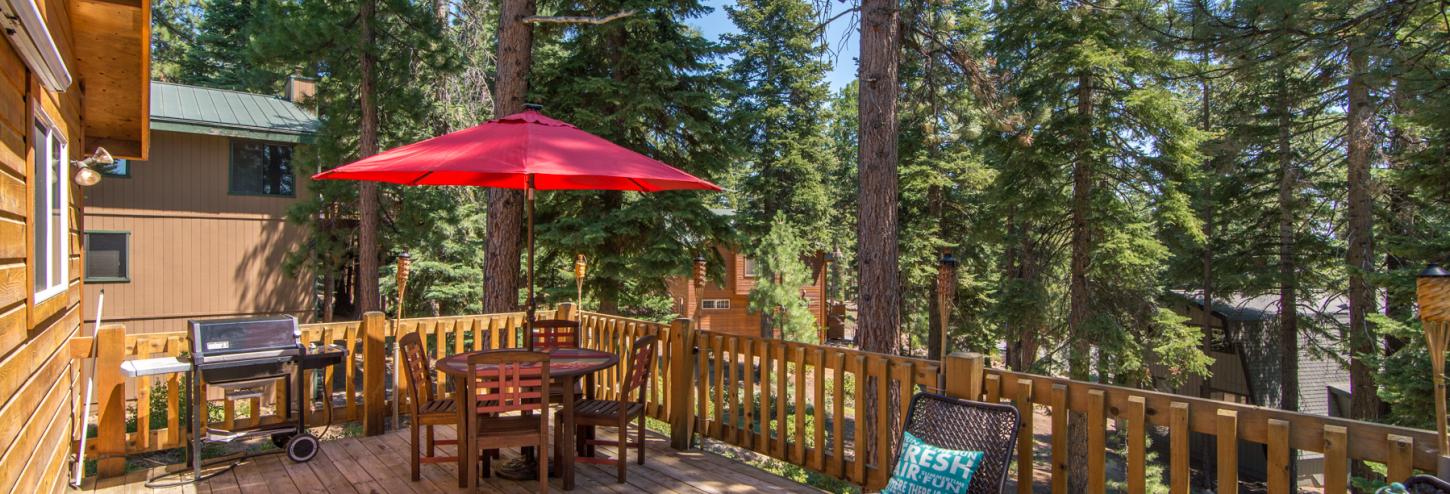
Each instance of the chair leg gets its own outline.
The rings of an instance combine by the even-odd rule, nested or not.
[[[480,461],[475,463],[481,464],[481,469],[480,473],[483,478],[490,478],[492,473],[491,466],[491,460],[494,456],[488,452],[483,452],[480,455]]]
[[[549,449],[548,434],[542,430],[539,436],[540,444],[540,452],[538,455],[538,469],[539,491],[542,494],[549,492],[549,455],[545,453]]]
[[[628,431],[627,422],[622,420],[618,425],[618,443],[616,447],[618,458],[616,459],[617,473],[617,483],[625,483],[627,475],[628,449]]]
[[[645,416],[641,413],[637,427],[638,450],[637,455],[637,463],[640,465],[644,465],[645,461],[645,444],[646,422]]]
[[[576,426],[575,437],[575,441],[576,455],[580,457],[592,457],[591,451],[592,447],[588,445],[588,440],[593,438],[594,426]]]
[[[429,424],[426,428],[426,436],[427,456],[431,457],[436,455],[436,446],[434,430],[434,426]]]
[[[411,436],[410,447],[410,455],[411,477],[412,481],[418,481],[421,479],[420,470],[420,460],[419,427],[416,422],[410,421],[410,432]]]

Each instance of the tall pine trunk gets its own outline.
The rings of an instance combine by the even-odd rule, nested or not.
[[[1078,141],[1072,169],[1071,244],[1068,335],[1069,341],[1068,374],[1072,380],[1087,381],[1090,376],[1090,342],[1086,330],[1090,307],[1087,273],[1090,263],[1091,235],[1091,199],[1094,173],[1091,153],[1093,117],[1092,90],[1093,81],[1090,73],[1085,71],[1079,75],[1077,92],[1078,114]],[[1069,423],[1069,458],[1087,458],[1087,427],[1106,427],[1103,423],[1087,424],[1085,415],[1080,412],[1072,412]],[[1087,486],[1086,461],[1071,462],[1069,480],[1071,492],[1086,492]]]
[[[1377,342],[1367,321],[1367,315],[1376,311],[1374,289],[1365,276],[1373,270],[1373,206],[1370,190],[1372,186],[1369,167],[1373,143],[1370,126],[1372,115],[1366,78],[1368,68],[1363,37],[1354,37],[1349,41],[1348,111],[1346,127],[1347,149],[1348,215],[1346,260],[1349,268],[1348,294],[1349,302],[1349,318],[1348,337],[1350,349],[1351,419],[1372,420],[1378,418],[1381,405],[1375,381],[1376,370],[1366,361],[1376,350]],[[1371,478],[1372,473],[1363,462],[1355,462],[1352,470],[1356,476]]]
[[[360,181],[358,186],[359,242],[359,261],[357,315],[381,309],[379,284],[379,198],[378,183],[370,181]],[[373,155],[378,152],[378,120],[375,96],[375,55],[372,51],[375,40],[373,25],[376,8],[375,0],[364,0],[359,16],[360,84],[359,90],[361,110],[359,148],[359,160]]]
[[[900,298],[897,233],[898,178],[897,173],[897,111],[899,43],[897,2],[893,0],[863,0],[860,7],[863,14],[860,44],[859,146],[858,235],[859,296],[857,338],[861,350],[895,354],[899,345]]]
[[[520,279],[520,257],[523,241],[524,192],[518,190],[489,189],[486,232],[484,312],[505,312],[517,310]],[[498,75],[495,92],[495,115],[500,118],[523,110],[531,67],[531,52],[532,40],[531,27],[521,19],[535,14],[535,2],[531,0],[501,0],[497,65]]]
[[[859,130],[858,248],[859,290],[857,341],[862,350],[894,355],[898,352],[900,324],[900,290],[898,263],[898,242],[897,110],[899,45],[898,2],[894,0],[861,0],[860,58]],[[886,384],[862,379],[856,386],[866,386],[867,401],[861,411],[866,417],[885,412],[887,403],[876,403],[877,387]],[[867,454],[874,456],[876,449],[890,444],[876,444],[875,422],[867,422],[865,442]]]
[[[1279,92],[1276,110],[1278,114],[1278,145],[1277,156],[1280,168],[1280,179],[1278,195],[1279,229],[1279,245],[1278,260],[1280,293],[1279,308],[1279,323],[1280,409],[1298,411],[1299,388],[1298,377],[1299,335],[1297,307],[1297,294],[1298,284],[1294,227],[1296,213],[1297,171],[1293,158],[1291,126],[1292,120],[1288,82],[1285,74],[1281,68],[1277,78]]]
[[[955,297],[955,279],[942,264],[938,263],[937,276],[928,291],[928,360],[938,360],[942,358],[942,342],[948,330],[950,314],[945,318],[941,317],[943,308],[950,312],[951,302]],[[928,190],[928,216],[940,227],[944,224],[943,209],[944,195],[940,185],[931,185]],[[939,238],[947,238],[947,234],[943,229],[939,231]]]

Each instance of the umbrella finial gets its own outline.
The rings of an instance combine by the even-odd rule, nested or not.
[[[525,110],[540,112],[544,109],[544,105],[537,103],[526,103],[522,106],[524,106]]]

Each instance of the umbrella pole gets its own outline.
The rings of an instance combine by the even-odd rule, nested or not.
[[[527,267],[528,271],[527,314],[527,333],[529,340],[526,347],[533,350],[533,327],[536,311],[534,287],[534,257],[535,251],[534,228],[534,211],[535,197],[534,178],[531,173],[527,178],[526,200],[527,204],[527,222],[528,246]]]

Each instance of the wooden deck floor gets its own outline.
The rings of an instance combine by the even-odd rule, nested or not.
[[[197,485],[151,490],[144,485],[148,477],[170,470],[180,469],[180,465],[133,471],[126,476],[98,481],[88,477],[80,491],[109,494],[156,493],[240,493],[301,494],[321,492],[369,494],[412,494],[461,493],[466,491],[457,487],[456,464],[422,465],[422,482],[412,482],[409,478],[407,431],[403,430],[372,437],[345,438],[325,441],[320,454],[308,464],[295,464],[280,455],[267,455],[251,459],[231,471]],[[647,439],[647,463],[642,467],[631,461],[626,484],[617,484],[612,465],[576,464],[576,493],[654,493],[709,494],[744,492],[786,493],[816,493],[821,491],[712,453],[696,450],[681,452],[669,448],[668,439],[651,433]],[[537,483],[508,481],[496,478],[482,479],[478,492],[521,493],[536,492]],[[563,492],[559,479],[552,479],[551,492]],[[601,448],[602,454],[613,456],[613,448]],[[438,448],[451,454],[451,446]],[[452,437],[449,430],[439,436]]]

